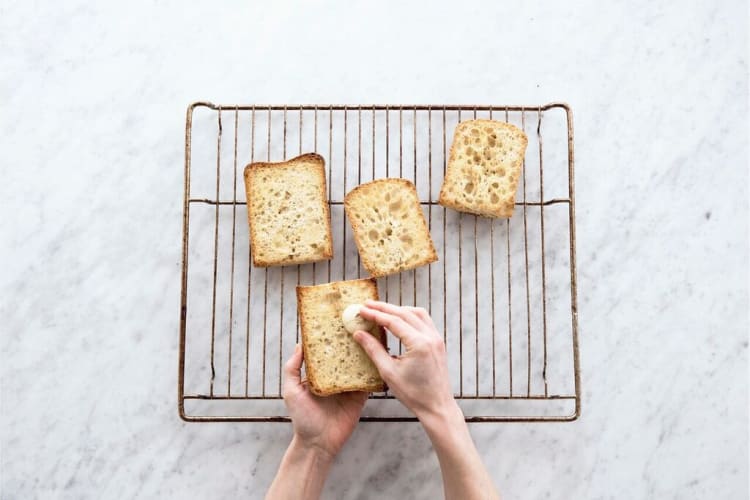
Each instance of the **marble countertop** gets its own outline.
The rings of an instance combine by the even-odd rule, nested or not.
[[[486,424],[470,426],[479,449],[505,498],[748,498],[748,126],[747,9],[743,2],[559,2],[555,5],[486,3],[327,3],[320,5],[271,2],[239,7],[226,1],[189,6],[179,1],[5,3],[0,9],[0,137],[2,141],[1,300],[0,498],[262,498],[291,435],[288,424],[193,424],[178,419],[176,401],[185,108],[200,99],[223,103],[519,103],[570,102],[575,118],[579,312],[583,409],[579,421],[565,424]],[[437,461],[421,428],[417,424],[370,423],[359,426],[337,462],[326,485],[325,498],[437,498],[442,490]]]

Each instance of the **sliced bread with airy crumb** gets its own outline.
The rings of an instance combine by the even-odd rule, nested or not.
[[[244,170],[253,265],[260,267],[299,264],[331,259],[333,255],[330,215],[326,194],[325,161],[319,154],[309,153],[284,162],[274,163],[250,163]]]
[[[438,259],[414,184],[406,179],[388,178],[373,181],[356,187],[345,196],[344,205],[346,214],[353,228],[354,236],[363,265],[374,278],[411,269],[437,261]]]
[[[372,361],[344,327],[342,313],[349,305],[362,303],[368,299],[378,300],[377,286],[374,279],[361,279],[310,286],[298,286],[296,290],[306,373],[310,388],[313,393],[322,396],[344,392],[357,391],[380,392],[385,390],[385,385]],[[375,325],[370,332],[386,346],[386,336],[382,327]]]
[[[520,176],[528,140],[526,134],[516,126],[503,122],[491,120],[470,120],[461,122],[457,125],[439,198],[439,204],[456,210],[494,218],[509,218],[513,215],[516,191]]]

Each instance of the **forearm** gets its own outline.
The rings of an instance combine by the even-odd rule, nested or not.
[[[277,474],[272,483],[266,496],[267,500],[306,499],[318,499],[321,493],[332,462],[332,457],[318,449],[302,446],[295,436],[290,444],[283,458]]]
[[[420,418],[436,452],[440,464],[443,480],[446,499],[498,499],[499,495],[492,482],[471,438],[462,413],[457,404],[453,403],[450,407],[431,415],[427,415]]]

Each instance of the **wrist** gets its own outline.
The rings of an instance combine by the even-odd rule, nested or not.
[[[276,476],[270,488],[266,498],[295,498],[306,499],[319,498],[332,463],[332,456],[315,446],[311,446],[295,435],[286,451]]]
[[[335,450],[329,450],[318,444],[305,439],[296,434],[295,434],[289,447],[290,452],[299,457],[313,460],[320,465],[330,465],[333,461],[337,453]]]
[[[458,428],[464,428],[465,424],[464,415],[454,398],[449,401],[435,408],[423,412],[417,415],[418,418],[429,435],[431,435],[447,431],[452,431]]]

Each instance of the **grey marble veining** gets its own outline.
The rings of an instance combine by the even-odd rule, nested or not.
[[[309,102],[540,103],[565,99],[574,109],[583,414],[575,424],[472,425],[471,431],[496,483],[507,498],[746,498],[748,494],[748,298],[747,43],[746,6],[739,2],[656,3],[636,1],[610,5],[587,1],[548,6],[517,4],[511,12],[501,4],[389,6],[235,5],[186,6],[178,2],[6,4],[0,14],[2,175],[0,343],[1,355],[0,498],[262,498],[291,435],[289,426],[276,424],[186,424],[177,419],[176,404],[184,108],[198,98],[227,103]],[[441,491],[439,469],[428,440],[417,424],[360,424],[330,473],[325,498],[435,498]]]

